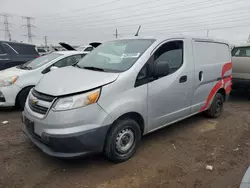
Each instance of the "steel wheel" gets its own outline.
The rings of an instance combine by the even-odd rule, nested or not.
[[[132,130],[127,128],[127,129],[122,130],[117,136],[116,139],[116,148],[117,152],[121,153],[125,153],[129,151],[133,145],[134,141],[135,141],[135,137],[133,132]]]

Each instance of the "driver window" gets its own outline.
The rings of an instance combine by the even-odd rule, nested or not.
[[[160,62],[158,61],[165,62],[169,67],[169,74],[171,74],[173,73],[181,67],[183,62],[183,41],[173,41],[163,44],[154,54],[154,59],[155,63]]]

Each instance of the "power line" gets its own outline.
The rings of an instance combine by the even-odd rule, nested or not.
[[[31,20],[34,20],[34,18],[32,17],[25,16],[21,18],[26,19],[26,23],[27,21],[26,25],[22,25],[25,27],[27,27],[27,35],[24,35],[28,37],[28,42],[31,43],[32,43],[32,38],[35,37],[32,33],[32,27],[36,27],[35,26],[31,24]]]
[[[249,11],[250,6],[244,7],[240,7],[236,9],[233,9],[235,11],[238,10],[235,14],[232,15],[230,12],[231,9],[226,9],[225,12],[217,11],[216,11],[209,13],[214,15],[210,16],[207,16],[203,19],[198,19],[207,14],[199,14],[191,16],[186,16],[178,17],[174,18],[179,20],[172,20],[168,19],[167,22],[161,21],[157,21],[159,22],[154,21],[150,22],[151,21],[143,22],[139,21],[141,22],[139,23],[145,27],[147,26],[154,27],[159,25],[161,26],[165,23],[166,23],[170,26],[173,26],[188,22],[189,21],[193,21],[195,20],[204,22],[211,21],[213,18],[220,19],[224,17],[231,16],[233,16],[233,19],[241,18],[244,19],[249,16]],[[134,27],[138,25],[138,23],[132,24],[124,24],[127,22],[123,22],[122,21],[123,25],[118,27],[121,28],[125,28],[129,29]],[[77,25],[78,27],[74,27],[73,30],[80,29],[79,26],[84,26],[84,29],[95,29],[95,27],[86,27],[86,25]],[[68,29],[64,27],[64,29],[60,29],[60,31],[70,31],[72,30],[72,26],[70,24],[71,29]],[[59,29],[40,29],[43,31],[56,31]],[[102,28],[114,28],[114,26],[109,25],[105,24],[106,27],[101,27]],[[98,28],[101,28],[99,27],[103,25],[99,24],[97,24]],[[240,12],[240,10],[246,11],[248,12]],[[162,17],[167,17],[168,15],[166,14]],[[236,17],[236,15],[241,15],[238,17]],[[215,14],[218,13],[220,14]],[[248,13],[248,14],[244,14],[247,13]]]
[[[168,21],[170,15],[174,15],[178,14],[178,11],[174,10],[171,10],[174,8],[170,8],[170,11],[166,11],[169,9],[166,9],[163,13],[151,15],[149,14],[154,12],[146,12],[147,15],[143,16],[142,16],[141,12],[140,14],[132,15],[127,16],[118,18],[112,18],[103,20],[99,20],[95,22],[94,22],[90,20],[87,20],[91,22],[84,22],[83,26],[84,24],[85,27],[87,23],[88,25],[89,26],[99,26],[103,24],[107,25],[109,21],[110,24],[114,24],[114,20],[115,21],[119,20],[119,22],[125,23],[127,21],[132,22],[135,17],[138,19],[140,18],[144,20],[148,18],[161,17],[168,17]],[[225,4],[214,4],[219,1],[215,1],[215,3],[205,7],[198,7],[200,8],[194,7],[198,4],[190,4],[184,11],[182,10],[180,6],[178,8],[180,13],[188,12],[191,11],[202,10],[208,8],[217,7]],[[235,2],[240,2],[236,0],[232,0],[229,2],[226,3],[231,3],[231,4]],[[131,16],[131,19],[127,19],[126,21],[120,20],[125,18],[130,18]],[[80,25],[75,22],[74,23],[74,25],[82,26],[83,25]],[[67,24],[67,26],[71,26],[73,24]],[[213,0],[208,1],[211,3]],[[204,6],[204,2],[203,0],[203,4]],[[125,24],[124,27],[126,27]],[[189,9],[192,8],[191,10]],[[185,5],[184,7],[186,7]],[[73,20],[75,21],[77,20]],[[62,23],[61,21],[60,23]],[[158,13],[158,10],[157,11]],[[102,23],[99,23],[100,22]],[[89,23],[91,24],[88,24]]]
[[[108,9],[110,10],[97,11],[95,14],[95,12],[91,14],[87,14],[89,18],[90,17],[94,17],[92,16],[95,15],[103,13],[111,12],[113,11],[122,9],[123,11],[126,8],[130,8],[137,7],[137,5],[141,5],[142,3],[140,2],[141,3],[137,3],[132,5],[124,6],[122,6],[118,8]],[[79,15],[75,15],[75,16],[68,17],[70,16],[62,17],[56,17],[54,20],[65,18],[79,18]],[[162,1],[160,0],[152,0],[144,2],[143,3],[144,4],[148,4],[153,2]],[[80,10],[86,10],[86,9],[88,10],[89,8],[85,8],[83,9],[77,9]],[[51,20],[51,17],[47,18],[44,19],[46,20]],[[120,1],[122,0],[118,0],[114,2]],[[182,2],[184,1],[180,1],[178,2]],[[174,2],[173,2],[174,4],[176,3]],[[82,16],[84,16],[83,14]]]
[[[153,6],[151,5],[143,9],[146,12],[139,12],[141,9],[141,5],[142,3],[139,3],[131,6],[127,6],[126,8],[129,7],[134,8],[135,6],[135,9],[132,9],[135,14],[131,14],[121,17],[119,17],[119,19],[130,18],[134,19],[135,18],[141,17],[143,15],[149,15],[149,13],[159,13],[159,6],[162,8],[166,7],[166,8],[163,13],[164,13],[165,15],[166,11],[170,10],[170,12],[177,12],[175,11],[181,8],[187,8],[193,7],[199,5],[203,5],[207,3],[219,2],[215,0],[205,0],[198,2],[187,4],[183,4],[183,0],[178,0],[180,1],[175,1],[170,4],[173,5],[177,5],[175,6],[169,6],[169,4],[160,5]],[[98,14],[103,13],[101,14],[106,13],[115,10],[123,9],[125,7],[118,7],[120,8],[116,8],[108,10],[102,11],[98,11],[98,13],[88,14],[87,16],[81,15],[82,16],[85,18],[83,19],[89,21],[84,23],[93,23],[93,20],[90,19],[92,18]],[[51,20],[59,22],[64,21],[71,21],[82,20],[79,15],[78,16],[74,16],[68,17],[70,16],[64,17],[62,17],[53,19],[49,19],[48,21],[52,21]],[[104,22],[112,20],[112,24],[117,18],[114,16],[120,16],[121,13],[120,12],[117,14],[112,14],[112,18],[108,19],[104,18],[100,20],[98,16],[98,22]],[[151,2],[160,1],[158,0],[153,0],[145,2],[143,3],[146,4],[146,5],[150,3]],[[159,15],[154,15],[154,17],[157,16]],[[79,19],[74,19],[77,18]],[[175,8],[176,6],[176,10]]]
[[[0,14],[0,16],[3,16],[4,20],[3,24],[4,26],[4,30],[3,30],[5,33],[5,40],[7,40],[11,41],[12,40],[10,30],[9,28],[10,24],[8,20],[9,16],[10,18],[11,16],[7,14]]]
[[[119,20],[124,19],[133,21],[136,18],[140,18],[144,19],[149,18],[159,17],[167,15],[174,15],[176,16],[180,11],[180,14],[187,12],[199,10],[198,11],[208,8],[211,8],[221,6],[230,3],[238,3],[242,1],[230,0],[227,3],[219,1],[213,0],[204,0],[206,1],[195,2],[197,3],[185,4],[183,5],[182,1],[175,2],[170,5],[176,4],[176,6],[162,5],[161,8],[167,7],[163,11],[159,12],[159,5],[155,7],[155,9],[151,9],[154,7],[150,6],[146,9],[144,10],[146,10],[150,9],[150,11],[140,12],[141,8],[139,9],[135,9],[132,11],[136,13],[134,15],[134,13],[124,16],[117,18],[115,17],[116,15],[112,14],[112,17],[108,19],[107,18],[99,19],[95,21],[92,20],[93,16],[94,15],[87,14],[89,15],[84,17],[84,25],[85,24],[94,25],[98,23],[99,26],[100,22],[103,24],[111,23],[112,24],[119,19]],[[76,21],[82,21],[83,19],[79,16],[77,16],[78,20],[73,17],[68,17],[65,19],[59,20],[53,19],[47,20],[50,21],[56,21],[56,23],[65,23],[70,22],[74,21],[74,24],[77,24]],[[197,7],[198,5],[200,6],[209,5],[211,6],[200,7]],[[117,15],[118,16],[121,14],[119,13]],[[149,14],[151,13],[154,14],[154,15]],[[183,8],[185,8],[184,12]]]
[[[107,4],[111,4],[115,3],[119,1],[122,1],[120,0],[114,0],[109,2],[108,2],[95,5],[88,7],[87,7],[80,9],[73,9],[68,11],[55,13],[51,14],[47,14],[46,16],[43,16],[43,18],[49,17],[46,19],[51,19],[51,16],[52,18],[54,14],[57,18],[60,14],[64,13],[64,14],[68,12],[75,12],[79,11],[88,10],[88,9],[97,7],[102,6]],[[153,1],[157,1],[159,0],[155,0]]]

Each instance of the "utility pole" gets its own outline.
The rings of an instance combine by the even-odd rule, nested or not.
[[[45,48],[47,51],[48,45],[47,36],[44,36]]]
[[[247,41],[247,44],[250,44],[250,33]]]
[[[117,39],[119,34],[118,35],[118,30],[117,28],[115,33],[116,34],[114,34]]]
[[[207,37],[209,37],[209,29],[207,29]]]
[[[36,37],[32,34],[32,27],[36,27],[35,26],[31,24],[31,20],[34,20],[34,18],[30,17],[23,17],[21,18],[26,19],[26,23],[27,21],[26,25],[24,25],[22,26],[27,27],[27,35],[23,35],[26,36],[28,36],[28,42],[31,43],[32,43],[32,37]]]
[[[10,28],[9,30],[10,23],[8,22],[8,18],[11,17],[10,15],[6,14],[0,14],[0,16],[3,16],[4,18],[4,23],[3,21],[4,29],[3,31],[5,32],[5,40],[7,40],[11,41],[12,40],[11,37]]]

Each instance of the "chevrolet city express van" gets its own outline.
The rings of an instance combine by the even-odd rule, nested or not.
[[[68,67],[59,69],[45,75],[28,96],[22,118],[25,124],[24,133],[36,146],[49,155],[64,158],[81,156],[95,152],[103,152],[111,161],[121,162],[129,159],[135,153],[142,136],[146,134],[201,112],[205,112],[213,118],[220,117],[225,102],[231,90],[231,74],[232,70],[231,53],[228,44],[224,42],[210,39],[202,38],[185,37],[180,35],[171,37],[159,38],[133,38],[106,42],[80,61],[75,67]]]

